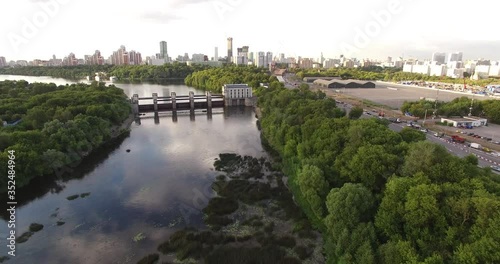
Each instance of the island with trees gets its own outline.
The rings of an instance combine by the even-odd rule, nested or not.
[[[0,89],[0,164],[8,164],[9,151],[14,150],[16,154],[15,165],[15,179],[17,189],[29,183],[34,177],[52,174],[65,167],[77,163],[94,149],[123,132],[124,121],[130,117],[131,109],[128,99],[123,90],[113,86],[106,86],[102,83],[62,85],[58,86],[52,83],[29,83],[25,81],[1,81]],[[7,184],[7,170],[0,170],[0,192],[5,192]]]
[[[240,83],[245,83],[254,88],[259,88],[261,83],[269,84],[269,86],[277,87],[281,86],[276,77],[269,75],[268,69],[254,66],[241,66],[229,65],[221,68],[211,68],[194,72],[186,77],[185,84],[199,89],[208,90],[215,92],[220,93],[223,85],[225,84]]]
[[[263,143],[278,153],[277,160],[288,177],[288,182],[297,202],[317,229],[323,233],[326,245],[324,250],[328,263],[498,263],[500,259],[500,198],[500,177],[487,168],[479,168],[477,158],[471,155],[463,158],[452,155],[442,146],[426,141],[422,134],[407,128],[398,133],[390,130],[386,121],[377,118],[367,119],[350,118],[337,107],[334,100],[327,98],[324,93],[301,89],[270,88],[261,90],[258,104],[262,115],[259,121],[263,136]]]

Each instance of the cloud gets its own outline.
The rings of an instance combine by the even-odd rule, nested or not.
[[[151,12],[146,12],[142,14],[140,18],[143,20],[149,21],[154,23],[163,24],[167,24],[173,21],[180,20],[184,19],[184,18],[175,14],[171,12],[153,11]]]
[[[174,7],[182,7],[188,5],[198,4],[202,4],[207,3],[212,1],[209,0],[174,0],[169,3],[169,6]]]

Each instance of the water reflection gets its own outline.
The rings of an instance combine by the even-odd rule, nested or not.
[[[183,112],[141,116],[138,120],[140,125],[134,123],[129,137],[120,144],[89,171],[79,170],[81,178],[70,180],[64,183],[64,187],[56,191],[30,197],[26,196],[26,200],[18,210],[18,232],[25,232],[32,221],[42,224],[46,227],[33,236],[25,243],[18,245],[18,252],[23,252],[16,259],[16,263],[134,263],[145,255],[156,251],[156,246],[168,238],[171,233],[186,226],[203,227],[202,214],[201,210],[213,195],[210,186],[217,173],[213,169],[213,162],[219,153],[228,152],[257,156],[263,155],[252,109],[230,108],[213,114],[212,118],[192,118],[208,114],[201,112]],[[90,196],[70,201],[65,197],[88,192]],[[146,237],[145,241],[135,242],[132,238],[142,232]],[[3,220],[1,233],[5,234],[7,224]],[[58,221],[65,223],[57,227]]]
[[[201,210],[212,196],[211,183],[218,173],[213,170],[214,159],[221,153],[229,152],[259,157],[265,155],[260,144],[260,136],[256,127],[254,114],[251,108],[238,108],[214,109],[212,113],[181,111],[145,115],[135,119],[129,136],[118,142],[108,150],[100,150],[80,167],[75,168],[75,173],[62,182],[49,181],[45,178],[37,178],[32,188],[17,190],[19,205],[16,212],[16,229],[19,234],[26,231],[31,223],[35,222],[45,225],[44,229],[31,237],[27,242],[17,245],[18,256],[7,263],[135,263],[143,256],[156,251],[156,246],[166,240],[170,234],[186,226],[203,227]],[[123,88],[129,96],[137,92],[141,96],[168,91],[184,95],[194,90],[196,95],[204,92],[181,85],[162,86],[155,84],[115,84]],[[0,224],[0,235],[7,237],[6,215],[2,213],[3,219]],[[68,196],[90,193],[88,197],[68,201]],[[134,242],[133,237],[142,232],[146,238],[139,242]]]

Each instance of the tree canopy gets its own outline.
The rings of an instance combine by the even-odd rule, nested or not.
[[[470,156],[462,158],[450,154],[442,146],[426,141],[423,133],[413,130],[404,130],[398,133],[391,130],[377,118],[365,119],[351,119],[322,93],[301,89],[270,88],[260,90],[259,105],[262,113],[261,124],[264,141],[277,151],[282,161],[283,169],[289,177],[289,185],[298,203],[315,226],[322,231],[326,240],[325,250],[329,263],[500,263],[500,250],[498,225],[500,220],[500,178],[489,169],[477,167],[477,158]]]
[[[8,150],[14,150],[16,154],[16,186],[20,187],[26,184],[34,177],[52,173],[66,165],[78,162],[84,155],[100,145],[112,136],[111,130],[114,125],[120,125],[130,115],[130,105],[126,96],[121,89],[95,82],[90,85],[78,84],[59,86],[54,84],[36,83],[29,83],[25,81],[2,81],[0,85],[0,119],[10,124],[19,123],[0,127],[0,164],[7,164]],[[7,191],[7,170],[0,170],[0,183],[2,192]]]

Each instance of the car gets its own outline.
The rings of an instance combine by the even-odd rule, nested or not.
[[[422,132],[425,133],[429,132],[428,131],[428,129],[424,128],[419,130]]]
[[[495,171],[500,172],[500,167],[498,166],[491,166],[491,169]]]

